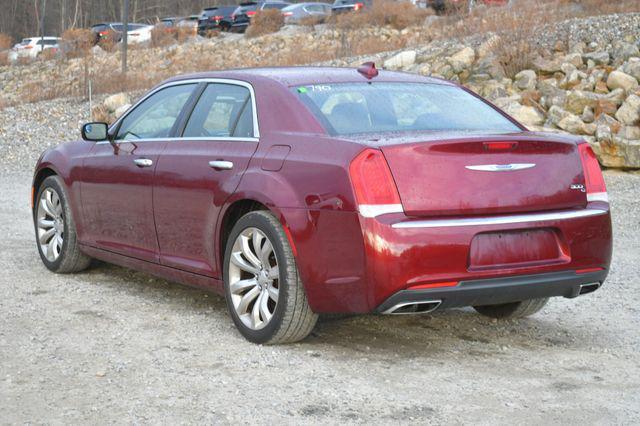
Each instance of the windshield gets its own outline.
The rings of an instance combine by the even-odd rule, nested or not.
[[[340,84],[325,84],[302,86],[293,88],[294,93],[305,103],[327,130],[331,134],[343,135],[348,134],[411,131],[488,131],[511,132],[522,130],[488,104],[458,87],[439,84],[411,83],[344,83]]]

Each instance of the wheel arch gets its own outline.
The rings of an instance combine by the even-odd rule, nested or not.
[[[40,187],[46,178],[52,176],[56,176],[59,174],[54,169],[48,166],[46,166],[41,168],[36,172],[34,176],[32,185],[31,202],[32,210],[35,205],[35,198]]]

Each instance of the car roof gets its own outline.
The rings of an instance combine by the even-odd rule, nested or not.
[[[167,80],[161,84],[183,80],[214,78],[239,80],[251,83],[269,80],[287,87],[304,85],[358,82],[367,82],[366,78],[357,72],[356,68],[324,67],[277,67],[233,69],[224,71],[209,72],[181,75]],[[371,81],[378,82],[413,82],[452,85],[456,84],[440,79],[402,72],[379,70],[379,75]]]

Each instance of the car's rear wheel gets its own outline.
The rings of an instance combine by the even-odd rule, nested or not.
[[[474,306],[474,309],[481,314],[492,318],[503,319],[512,319],[528,317],[540,311],[545,306],[549,299],[550,298],[540,298],[504,304],[479,306]]]
[[[252,342],[270,344],[295,342],[303,339],[311,332],[316,323],[318,316],[309,307],[303,284],[299,276],[294,256],[286,235],[278,220],[268,211],[253,211],[240,218],[233,228],[228,239],[225,254],[224,269],[225,295],[230,315],[242,335]]]
[[[34,206],[34,222],[38,249],[43,263],[49,270],[59,273],[67,273],[78,272],[85,269],[89,266],[91,259],[80,251],[77,240],[76,226],[69,203],[67,194],[61,179],[57,176],[50,176],[45,179],[38,190]]]

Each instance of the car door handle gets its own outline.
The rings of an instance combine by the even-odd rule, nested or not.
[[[153,161],[150,159],[142,158],[138,158],[140,159],[135,159],[134,162],[138,167],[149,167],[153,165]]]
[[[233,162],[229,161],[219,160],[215,160],[217,161],[211,161],[207,164],[211,167],[217,170],[231,170],[233,167]]]

